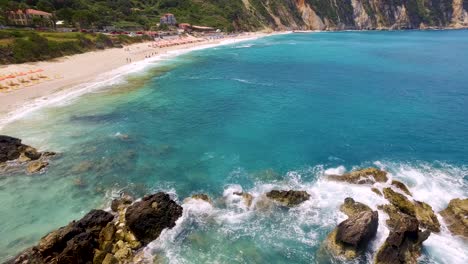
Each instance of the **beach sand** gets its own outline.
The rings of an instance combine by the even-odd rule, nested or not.
[[[220,44],[231,41],[238,41],[265,36],[267,34],[261,33],[249,33],[231,37],[227,37],[223,39],[212,40],[204,39],[203,41],[195,43],[162,48],[155,47],[153,42],[140,43],[127,46],[123,48],[115,48],[64,57],[48,61],[0,66],[0,73],[3,74],[43,70],[39,73],[33,75],[39,80],[30,82],[30,86],[26,86],[15,88],[8,92],[0,92],[0,116],[5,116],[32,101],[39,98],[46,100],[50,96],[60,91],[72,88],[82,83],[92,82],[101,74],[115,70],[126,65],[130,65],[146,59],[149,54],[153,58],[163,55],[173,51],[192,49],[198,47],[208,46]],[[6,86],[7,81],[2,81],[0,85]],[[127,58],[131,58],[131,62],[128,62]]]

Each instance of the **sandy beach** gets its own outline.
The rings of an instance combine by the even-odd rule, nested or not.
[[[101,75],[125,66],[135,64],[143,60],[150,60],[174,51],[181,51],[205,46],[210,47],[214,45],[251,39],[261,37],[267,35],[264,33],[248,33],[231,37],[226,37],[222,39],[200,39],[195,43],[184,44],[165,47],[158,47],[155,42],[147,42],[130,45],[123,48],[115,48],[64,57],[49,61],[0,66],[0,75],[25,73],[25,76],[17,77],[14,81],[18,83],[17,87],[0,92],[0,117],[5,116],[28,103],[39,98],[46,100],[57,92],[72,88],[82,83],[91,82]],[[2,80],[0,85],[5,88],[12,80]]]

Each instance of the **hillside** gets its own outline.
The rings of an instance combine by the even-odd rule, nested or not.
[[[13,2],[23,2],[29,6],[48,11],[56,12],[57,19],[73,24],[79,24],[85,27],[93,26],[98,27],[107,26],[153,28],[158,23],[160,15],[169,12],[175,14],[179,22],[183,22],[216,27],[228,31],[241,30],[282,29],[316,29],[325,30],[348,29],[396,29],[438,27],[468,27],[468,0],[99,0],[95,1],[87,0],[36,0],[10,1],[0,0],[0,5],[4,9]]]

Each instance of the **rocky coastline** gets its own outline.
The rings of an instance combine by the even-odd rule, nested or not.
[[[36,148],[23,144],[21,139],[16,138],[2,135],[0,135],[0,173],[9,170],[20,169],[24,169],[29,174],[42,173],[49,164],[50,159],[55,156],[56,156],[56,152],[39,152]]]
[[[334,228],[323,242],[316,259],[333,260],[339,263],[358,259],[369,254],[371,243],[375,242],[377,231],[385,226],[389,231],[388,235],[373,254],[373,263],[381,264],[400,263],[417,263],[425,241],[430,237],[431,233],[439,233],[445,227],[455,236],[468,240],[468,198],[452,199],[445,210],[436,213],[428,203],[414,199],[410,189],[406,184],[389,177],[387,172],[376,168],[366,168],[339,175],[327,175],[327,180],[342,184],[359,185],[372,190],[375,194],[384,198],[388,202],[373,208],[354,197],[346,198],[338,210],[348,217]],[[112,201],[109,210],[92,210],[82,218],[47,234],[34,246],[25,250],[5,263],[11,264],[72,263],[116,264],[121,263],[155,263],[153,259],[149,260],[142,250],[150,243],[158,239],[163,231],[177,226],[184,212],[183,204],[195,200],[202,200],[214,206],[219,199],[213,199],[205,194],[195,194],[185,199],[181,204],[168,193],[159,192],[137,199],[126,193],[121,193],[119,197]],[[315,198],[305,190],[281,189],[274,189],[255,197],[247,192],[234,192],[230,195],[238,197],[249,210],[265,211],[275,207],[286,209],[299,207],[304,203]],[[29,146],[22,144],[20,139],[0,135],[0,161],[5,167],[16,161],[23,166],[29,167],[35,161],[45,162],[56,153],[40,152]],[[387,219],[383,222],[379,222],[379,218]]]

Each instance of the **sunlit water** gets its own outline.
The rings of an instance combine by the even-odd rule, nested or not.
[[[170,192],[180,203],[193,193],[207,193],[214,199],[215,206],[200,201],[183,204],[184,214],[174,229],[165,232],[144,251],[170,263],[326,263],[318,254],[322,240],[345,217],[338,209],[344,198],[350,196],[375,208],[387,201],[371,192],[369,187],[328,182],[323,175],[343,172],[366,166],[377,166],[390,172],[390,177],[406,182],[416,199],[429,203],[437,212],[445,208],[451,198],[468,196],[468,31],[357,32],[294,34],[273,37],[189,53],[167,61],[156,63],[122,83],[96,90],[73,101],[45,108],[4,126],[0,133],[23,138],[25,143],[60,153],[44,174],[31,176],[19,172],[0,176],[0,261],[37,242],[47,232],[82,216],[92,208],[106,208],[114,195],[123,190],[139,196],[160,190]],[[468,245],[462,239],[452,237],[444,225],[441,234],[432,234],[425,244],[421,263],[468,263]],[[261,194],[272,189],[306,189],[312,198],[300,206],[289,210],[278,208],[253,210]],[[374,253],[388,233],[384,213],[380,212],[380,229],[362,263],[371,262]],[[233,190],[250,192],[255,198],[253,206],[248,208],[232,194]]]

